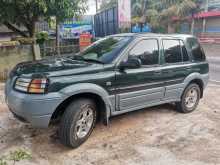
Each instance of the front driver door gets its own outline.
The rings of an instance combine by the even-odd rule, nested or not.
[[[134,56],[140,59],[141,63],[141,67],[136,69],[130,69],[118,70],[116,73],[116,85],[115,83],[116,89],[116,100],[119,102],[116,102],[116,110],[125,111],[129,111],[146,107],[148,105],[154,104],[162,100],[164,93],[165,89],[161,77],[162,72],[159,63],[160,56],[159,53],[159,47],[158,43],[159,43],[157,39],[143,39],[138,41],[133,48],[129,51],[127,56],[122,60],[125,61],[130,57],[128,56]]]

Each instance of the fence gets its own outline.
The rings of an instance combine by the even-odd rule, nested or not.
[[[45,47],[41,46],[40,50],[42,58],[50,57],[54,57],[58,56],[58,51],[57,47]],[[59,49],[60,55],[69,54],[73,54],[79,52],[79,45],[67,45],[58,47]]]
[[[35,58],[33,58],[33,53],[32,46],[30,45],[25,45],[13,44],[9,45],[5,44],[1,44],[0,49],[0,81],[5,81],[8,76],[9,73],[13,67],[17,64],[21,62],[27,61],[31,61]],[[62,40],[59,47],[60,53],[60,55],[77,53],[79,50],[78,40]],[[47,41],[44,45],[40,45],[41,57],[44,58],[51,57],[55,57],[58,55],[56,46],[56,42],[55,39],[52,39]]]
[[[78,42],[80,41],[76,40],[62,40],[62,42],[60,42],[60,46],[58,47],[59,49],[60,55],[67,54],[75,53],[79,52],[79,46]],[[58,50],[56,46],[56,40],[54,39],[52,39],[45,42],[45,44],[41,45],[40,46],[41,54],[42,58],[47,57],[57,56],[58,54]]]
[[[103,37],[107,35],[115,34],[119,32],[118,18],[118,14],[117,7],[112,7],[114,8],[108,9],[99,13],[94,16],[94,20],[95,30],[96,37]]]

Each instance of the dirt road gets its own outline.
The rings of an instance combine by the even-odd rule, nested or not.
[[[52,127],[46,130],[39,130],[31,128],[29,125],[18,122],[9,112],[5,104],[0,102],[0,158],[4,155],[8,155],[9,153],[18,149],[22,149],[31,153],[33,159],[27,160],[20,160],[14,164],[31,164],[36,165],[41,164],[45,165],[49,164],[58,165],[116,165],[120,164],[145,165],[160,165],[164,164],[171,165],[201,165],[220,164],[220,86],[210,85],[205,92],[204,98],[196,111],[190,114],[181,114],[175,111],[174,106],[168,104],[139,111],[127,114],[111,119],[110,125],[106,127],[98,123],[93,133],[87,142],[77,149],[73,150],[63,147],[59,142],[56,136],[56,126]],[[13,161],[7,161],[8,164],[13,164]]]

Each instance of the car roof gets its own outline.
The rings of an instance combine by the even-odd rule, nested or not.
[[[195,38],[195,36],[187,34],[168,34],[152,33],[122,33],[113,35],[112,36],[124,37],[123,36],[125,37],[127,36],[134,37],[158,37],[171,38],[182,39],[184,40],[188,38]]]

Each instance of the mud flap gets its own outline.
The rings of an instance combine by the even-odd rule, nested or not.
[[[106,110],[103,115],[103,124],[106,126],[110,125],[109,124],[110,110],[110,106],[108,106],[107,105]]]

